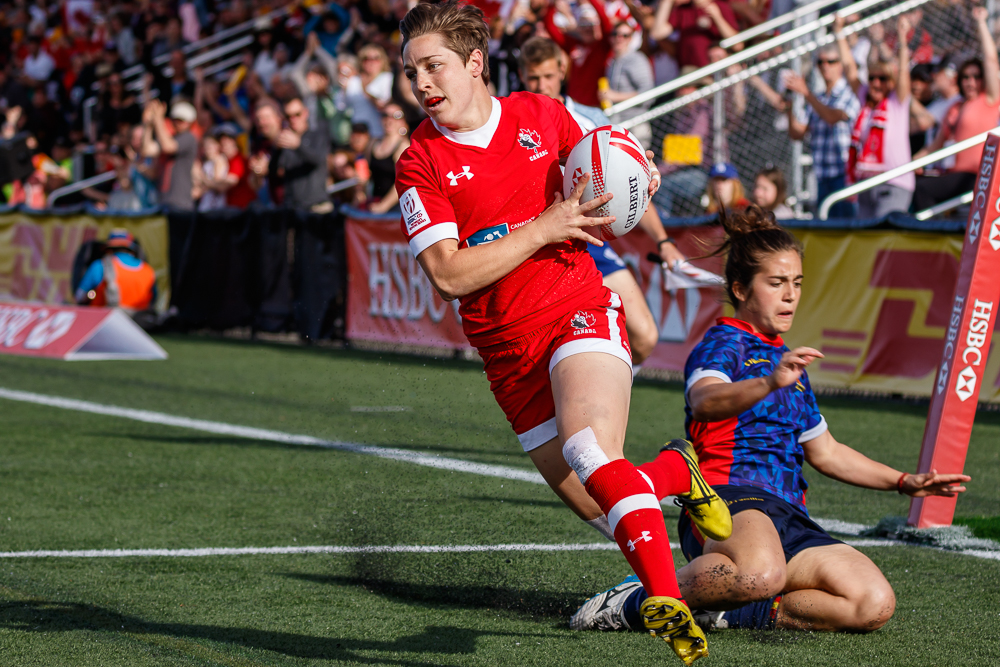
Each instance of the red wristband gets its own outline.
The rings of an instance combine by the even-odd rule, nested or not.
[[[909,473],[902,473],[897,482],[897,489],[898,493],[902,495],[904,493],[903,488],[903,484],[906,477]]]

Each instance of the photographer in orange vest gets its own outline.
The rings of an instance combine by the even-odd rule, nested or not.
[[[150,265],[138,257],[136,242],[132,234],[123,229],[114,229],[109,235],[102,258],[91,263],[79,285],[75,295],[77,303],[83,305],[118,307],[130,314],[149,309],[156,296],[155,273]]]

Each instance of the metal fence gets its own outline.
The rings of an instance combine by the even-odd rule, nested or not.
[[[799,37],[760,52],[698,82],[643,104],[647,112],[623,122],[647,140],[666,166],[663,184],[654,201],[670,216],[701,215],[705,210],[708,169],[717,162],[734,164],[749,199],[757,171],[774,166],[785,174],[790,204],[798,214],[809,216],[815,209],[815,180],[812,176],[808,142],[796,142],[789,139],[787,115],[774,106],[790,102],[801,120],[806,118],[803,97],[786,93],[783,81],[786,70],[802,74],[815,92],[825,88],[814,66],[816,51],[825,44],[834,43],[831,17],[820,18],[815,14],[798,18],[793,26],[786,27],[786,35],[802,29]],[[971,9],[978,4],[963,0],[905,0],[855,3],[863,10],[853,14],[850,5],[839,12],[850,19],[845,31],[863,71],[868,68],[863,55],[867,50],[869,60],[898,56],[897,16],[905,13],[914,29],[910,42],[911,66],[946,59],[959,65],[965,58],[979,55],[980,47]],[[719,48],[717,58],[728,55]],[[990,2],[991,21],[996,17]],[[768,92],[761,82],[778,94]],[[614,120],[634,115],[633,111]]]

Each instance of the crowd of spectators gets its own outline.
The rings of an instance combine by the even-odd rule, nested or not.
[[[409,133],[424,117],[401,73],[397,23],[416,0],[303,0],[279,7],[260,0],[17,0],[0,3],[0,41],[11,45],[0,54],[0,106],[5,144],[23,141],[31,155],[31,168],[3,185],[0,201],[43,209],[54,189],[94,175],[114,172],[114,179],[59,200],[62,205],[85,199],[110,210],[140,210],[161,204],[180,211],[257,205],[331,211],[331,197],[384,214],[399,205],[393,185],[395,163],[409,144]],[[791,72],[747,81],[769,103],[787,114],[787,135],[809,145],[819,202],[845,186],[992,127],[1000,122],[1000,69],[986,11],[957,0],[941,0],[954,6],[954,40],[938,44],[923,25],[921,9],[901,15],[898,26],[877,25],[845,37],[842,17],[833,24],[838,41],[819,51],[802,77]],[[795,6],[788,0],[469,0],[482,8],[491,26],[491,85],[500,96],[524,89],[518,58],[522,44],[534,37],[550,38],[562,49],[567,104],[607,108],[729,55],[718,42]],[[670,213],[673,197],[701,198],[708,209],[748,202],[733,165],[713,163],[748,106],[742,83],[726,90],[726,130],[719,133],[710,97],[677,110],[671,137],[656,136],[648,123],[632,128],[642,142],[658,150],[664,185],[656,201]],[[907,175],[833,208],[834,216],[871,215],[929,205],[969,190],[980,149],[971,149],[913,175]],[[787,216],[785,175],[769,164],[754,180],[750,197]],[[224,38],[199,48],[198,41],[250,22],[252,43],[224,53],[225,67],[204,54],[232,42]],[[682,97],[712,82],[707,76],[675,92]],[[805,113],[793,112],[792,95],[802,95]],[[620,117],[633,117],[651,106],[647,101]]]

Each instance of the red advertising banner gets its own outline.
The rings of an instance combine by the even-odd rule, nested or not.
[[[934,469],[941,473],[959,473],[963,471],[973,423],[984,378],[1000,291],[1000,180],[995,169],[1000,137],[1000,130],[993,130],[985,143],[965,237],[957,283],[952,301],[943,351],[933,392],[917,471],[922,473]],[[952,524],[957,498],[929,497],[912,499],[908,523],[919,528]]]
[[[433,347],[468,348],[468,343],[462,330],[457,301],[449,303],[442,300],[413,256],[397,222],[384,222],[347,219],[346,236],[348,268],[347,338]]]
[[[56,358],[70,360],[149,359],[167,359],[167,353],[121,310],[109,308],[63,306],[10,302],[0,302],[0,354]]]
[[[347,338],[352,339],[436,347],[469,348],[462,329],[456,302],[446,303],[437,294],[411,252],[397,223],[348,219],[346,232],[349,282],[347,324]],[[718,290],[705,288],[666,291],[660,264],[647,261],[647,254],[657,251],[655,243],[645,234],[632,233],[612,243],[639,282],[659,328],[661,342],[643,366],[672,371],[682,371],[688,353],[722,312]],[[691,256],[704,254],[708,243],[714,242],[722,232],[717,226],[670,230],[682,251]],[[701,268],[716,272],[721,270],[721,259],[696,261]]]

